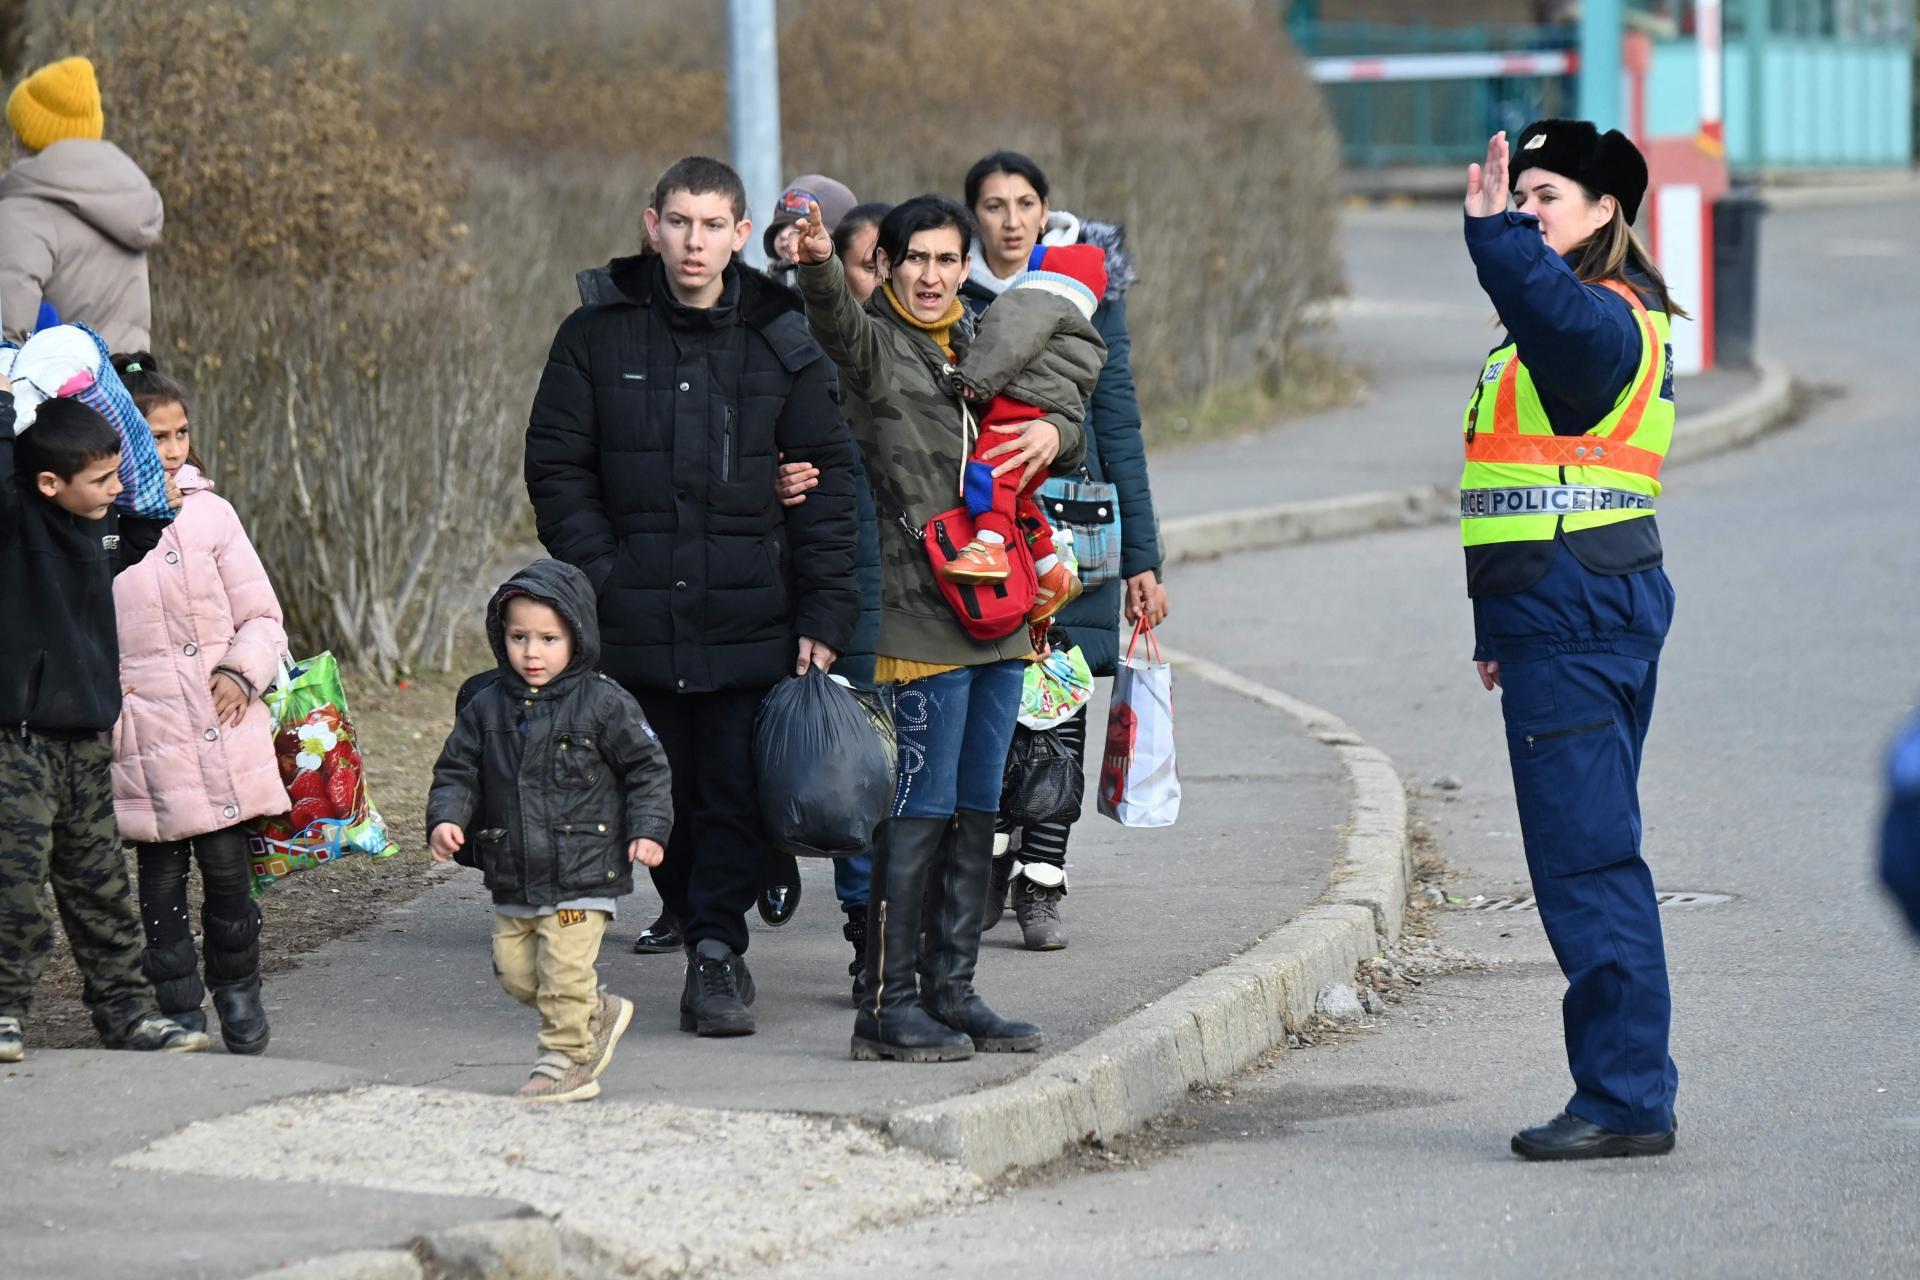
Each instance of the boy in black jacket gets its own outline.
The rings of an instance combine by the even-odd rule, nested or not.
[[[617,898],[632,891],[631,863],[658,866],[673,826],[668,760],[633,696],[598,670],[600,636],[592,584],[581,570],[555,560],[539,560],[498,589],[488,607],[488,635],[500,667],[469,679],[458,694],[456,722],[435,768],[427,815],[432,856],[481,869],[494,900],[493,961],[505,990],[540,1013],[539,1057],[519,1097],[536,1102],[577,1101],[599,1095],[599,1080],[632,1016],[632,1002],[599,989],[594,961]]]
[[[101,1039],[110,1048],[188,1052],[206,1049],[209,1038],[162,1017],[140,961],[143,940],[114,814],[110,738],[122,704],[112,578],[157,544],[163,524],[116,515],[120,438],[110,422],[79,401],[54,399],[41,404],[29,429],[16,436],[12,383],[0,377],[0,605],[7,622],[0,630],[0,819],[0,1063],[21,1061],[24,1051],[21,1022],[51,951],[52,933],[41,890],[49,883],[84,982],[84,998]]]

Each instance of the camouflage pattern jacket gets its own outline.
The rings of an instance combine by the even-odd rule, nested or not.
[[[961,403],[950,390],[953,369],[929,336],[906,325],[878,290],[863,308],[850,293],[838,258],[800,268],[799,281],[813,335],[839,367],[847,417],[863,455],[880,522],[882,593],[877,653],[919,663],[976,666],[1030,655],[1025,630],[997,642],[976,641],[967,634],[942,598],[916,531],[935,515],[961,505],[959,484],[968,451]],[[1045,418],[1059,429],[1061,446],[1052,471],[1065,474],[1079,468],[1086,440],[1078,422],[1052,412]],[[955,329],[955,354],[964,358],[966,336]]]

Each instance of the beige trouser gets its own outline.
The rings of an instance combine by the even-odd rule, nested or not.
[[[564,1055],[574,1063],[593,1058],[592,1024],[599,1002],[595,964],[608,919],[607,912],[567,910],[532,918],[521,918],[495,913],[492,945],[494,968],[506,993],[537,1009],[541,1017],[540,1050]]]

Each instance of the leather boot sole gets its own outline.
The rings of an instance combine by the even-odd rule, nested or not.
[[[222,1038],[228,1053],[234,1055],[251,1056],[263,1053],[270,1044],[270,1029],[264,1030],[256,1040],[244,1041],[228,1036],[223,1025],[222,1030]]]
[[[854,1061],[879,1061],[886,1060],[917,1063],[962,1061],[974,1056],[976,1046],[972,1042],[950,1045],[923,1047],[904,1047],[856,1036],[851,1039],[850,1055]]]
[[[644,935],[632,945],[631,950],[633,954],[663,954],[682,951],[684,947],[684,940],[676,934],[660,941],[648,941]]]
[[[1537,1146],[1516,1134],[1510,1141],[1510,1148],[1513,1153],[1531,1161],[1558,1161],[1664,1155],[1672,1151],[1676,1143],[1676,1133],[1670,1132],[1650,1135],[1610,1134],[1592,1142],[1570,1147],[1554,1146]]]

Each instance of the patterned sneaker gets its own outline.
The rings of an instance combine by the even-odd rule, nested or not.
[[[24,1041],[21,1023],[17,1017],[0,1017],[0,1063],[16,1063],[23,1060],[24,1052]]]
[[[600,1003],[595,1019],[591,1077],[597,1080],[611,1062],[617,1043],[629,1027],[634,1010],[632,1002],[602,989],[599,993]]]
[[[586,1100],[599,1096],[602,1087],[594,1077],[593,1062],[574,1063],[560,1054],[548,1053],[538,1059],[527,1082],[515,1094],[520,1100],[532,1103],[554,1103]]]
[[[1043,623],[1062,610],[1083,592],[1082,582],[1064,562],[1059,562],[1039,579],[1035,603],[1026,618],[1030,625]]]
[[[948,581],[969,584],[1004,582],[1009,575],[1010,569],[1004,544],[988,543],[976,538],[961,549],[957,557],[939,568],[938,573]]]
[[[144,1016],[120,1040],[107,1044],[108,1048],[148,1052],[186,1053],[206,1051],[210,1043],[207,1033],[183,1026],[158,1013]]]

